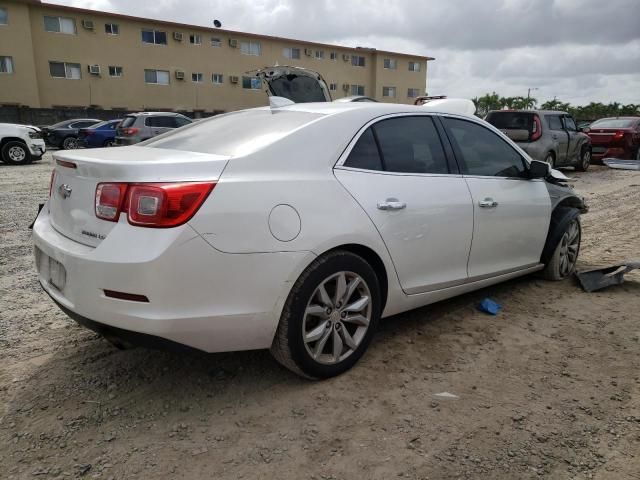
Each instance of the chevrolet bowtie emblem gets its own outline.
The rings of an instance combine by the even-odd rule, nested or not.
[[[58,188],[58,191],[64,200],[65,199],[71,196],[72,190],[72,189],[69,185],[65,184],[61,184]]]

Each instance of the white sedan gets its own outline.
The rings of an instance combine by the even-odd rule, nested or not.
[[[354,365],[369,346],[380,319],[542,269],[547,278],[559,280],[573,273],[580,245],[580,213],[587,211],[584,202],[547,164],[536,162],[494,127],[471,116],[434,112],[422,107],[365,102],[289,104],[276,101],[272,106],[215,116],[133,147],[56,152],[49,199],[34,224],[33,235],[39,279],[45,291],[71,317],[119,345],[139,344],[189,347],[209,352],[270,348],[276,359],[295,373],[316,379],[338,375]]]

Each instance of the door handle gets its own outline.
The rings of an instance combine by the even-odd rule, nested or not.
[[[400,210],[406,208],[406,203],[394,198],[389,198],[384,201],[377,204],[377,208],[381,210]]]
[[[493,199],[488,197],[483,200],[479,202],[479,206],[483,208],[494,208],[498,206],[498,202],[493,200]]]

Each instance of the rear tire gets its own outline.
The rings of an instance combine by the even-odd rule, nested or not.
[[[555,239],[559,238],[551,256],[546,264],[542,274],[548,280],[557,281],[565,279],[574,273],[577,260],[579,253],[581,241],[581,227],[579,215],[575,209],[562,208],[559,212],[555,212],[550,227],[556,229],[556,234],[551,237]]]
[[[547,163],[552,167],[550,168],[555,168],[555,156],[553,152],[548,152],[544,160]]]
[[[115,141],[112,139],[108,139],[104,141],[103,146],[103,147],[107,148],[108,147],[112,147],[115,145]]]
[[[30,163],[32,160],[32,156],[26,144],[18,141],[9,141],[1,148],[1,157],[3,162],[12,165],[22,165]]]
[[[73,136],[69,136],[64,139],[62,145],[62,149],[69,150],[78,148],[78,140],[77,138]]]
[[[577,171],[581,171],[582,172],[587,171],[590,165],[591,161],[591,150],[587,147],[583,148],[578,162],[575,167]]]
[[[315,260],[301,275],[294,285],[285,303],[271,349],[272,354],[278,362],[298,375],[312,379],[329,378],[340,374],[351,368],[364,354],[377,328],[381,312],[381,303],[379,282],[373,269],[362,257],[346,251],[333,251]]]

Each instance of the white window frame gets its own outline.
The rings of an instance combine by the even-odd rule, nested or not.
[[[118,36],[120,33],[119,28],[119,24],[115,23],[105,23],[105,31],[106,35],[111,36]],[[111,31],[107,31],[107,25]],[[116,33],[113,32],[115,26]]]
[[[215,85],[222,85],[224,82],[224,75],[220,73],[213,73],[211,79],[212,77],[212,83]],[[216,81],[217,78],[220,81]]]
[[[211,37],[210,42],[211,46],[217,48],[222,46],[222,39],[219,37]]]
[[[389,58],[385,58],[383,62],[383,67],[384,69],[395,70],[397,69],[397,60],[395,59]]]
[[[165,86],[170,84],[170,72],[165,70],[151,69],[144,69],[144,78],[145,84],[150,85],[160,85]],[[156,82],[147,82],[146,75],[147,72],[155,72],[156,76]],[[167,81],[166,83],[162,83],[158,82],[158,72],[165,73],[166,73]]]
[[[351,55],[351,65],[356,67],[365,68],[366,66],[366,59],[364,56],[358,55]]]
[[[365,87],[364,85],[360,85],[352,84],[350,88],[351,88],[350,92],[352,96],[364,96],[365,94]],[[362,89],[362,93],[360,93],[360,89]]]
[[[203,83],[204,81],[204,74],[199,72],[192,72],[191,76],[192,78],[191,79],[193,83]],[[195,79],[194,81],[194,76],[196,76]]]
[[[1,57],[0,55],[0,75],[9,75],[15,73],[15,68],[12,56],[6,56],[2,55]],[[5,71],[1,70],[3,63],[5,66]]]
[[[146,45],[157,45],[166,46],[168,43],[168,36],[166,31],[159,30],[153,29],[141,29],[141,35],[142,43]],[[152,42],[146,42],[142,36],[143,31],[144,32],[153,32],[154,37],[154,41]],[[164,33],[167,40],[165,43],[160,43],[156,42],[156,34],[159,33]]]
[[[0,11],[3,11],[4,13],[4,18],[7,20],[3,23],[0,23],[0,26],[5,26],[9,24],[9,13],[7,8],[5,7],[0,7]]]
[[[337,52],[333,51],[331,52],[330,53],[330,60],[335,61],[337,61],[338,56]]]
[[[71,35],[77,35],[77,28],[76,23],[74,18],[70,17],[53,16],[49,15],[43,15],[43,19],[45,31],[49,33],[57,33]],[[47,18],[56,19],[58,23],[58,30],[47,30],[47,26],[46,21]],[[62,24],[63,19],[64,20],[71,22],[73,26],[73,31],[71,32],[67,31],[63,31]]]
[[[315,59],[320,60],[324,60],[325,56],[324,55],[324,50],[315,50]]]
[[[255,56],[261,56],[261,43],[254,41],[240,41],[240,50],[241,54]]]
[[[200,46],[202,43],[202,38],[201,34],[198,34],[194,33],[189,35],[189,40],[191,45]]]
[[[382,89],[382,96],[386,98],[396,98],[397,94],[397,88],[394,86],[383,86]],[[390,94],[393,93],[393,95]]]
[[[421,70],[421,63],[419,62],[414,62],[410,61],[408,64],[408,70],[412,72],[420,72]]]
[[[82,80],[82,71],[80,63],[65,62],[57,61],[49,61],[50,69],[50,74],[52,78],[56,78],[74,80]],[[55,64],[63,64],[65,71],[65,77],[60,77],[51,75],[51,64]],[[78,73],[78,78],[74,77],[72,73],[70,76],[71,69],[77,67]]]
[[[336,83],[338,82],[333,82],[329,84],[329,90],[332,91],[337,91],[338,84]]]
[[[117,66],[112,65],[108,66],[108,73],[110,77],[115,78],[121,78],[123,75],[123,67],[121,66]],[[112,74],[112,73],[112,68],[114,72],[114,74]]]
[[[287,47],[283,49],[283,57],[284,57],[288,59],[294,59],[299,60],[301,57],[301,49],[297,47]],[[294,51],[297,51],[297,56],[294,56]]]

